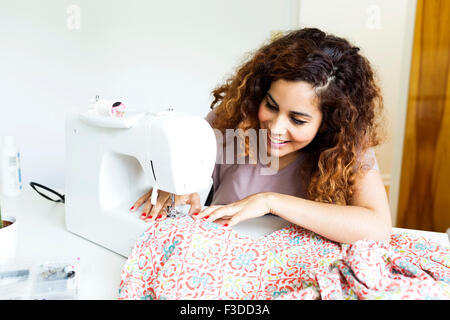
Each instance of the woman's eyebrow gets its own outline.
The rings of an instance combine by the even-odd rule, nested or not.
[[[288,111],[291,113],[295,115],[303,116],[305,117],[312,118],[312,116],[306,113],[295,111]],[[268,91],[267,94],[267,95],[275,106],[279,108],[279,106],[277,102],[275,100]]]

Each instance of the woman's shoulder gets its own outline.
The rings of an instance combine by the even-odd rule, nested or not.
[[[364,154],[360,156],[360,161],[364,170],[368,170],[373,169],[379,171],[379,168],[377,160],[375,151],[373,147],[369,147]]]
[[[205,119],[212,127],[212,124],[215,118],[216,118],[215,109],[211,109],[205,117]]]

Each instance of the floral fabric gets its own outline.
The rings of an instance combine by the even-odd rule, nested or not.
[[[121,273],[119,299],[450,299],[450,249],[421,237],[415,237],[405,233],[392,234],[390,245],[373,241],[359,241],[352,245],[336,243],[298,226],[292,225],[256,240],[241,235],[229,228],[218,224],[199,220],[188,217],[169,219],[153,223],[139,238]]]

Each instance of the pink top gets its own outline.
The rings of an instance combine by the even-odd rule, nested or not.
[[[242,199],[250,195],[261,192],[275,192],[299,197],[306,198],[306,185],[301,179],[300,171],[302,163],[302,156],[300,156],[286,167],[271,175],[261,175],[260,170],[263,168],[270,169],[259,161],[255,164],[249,164],[248,160],[246,164],[236,164],[216,163],[212,176],[214,189],[214,196],[211,205],[219,205],[228,204]],[[379,170],[375,155],[373,149],[369,149],[369,151],[365,158],[366,163],[373,163],[372,169]],[[205,119],[211,124],[214,118],[214,110],[211,110],[208,114]]]

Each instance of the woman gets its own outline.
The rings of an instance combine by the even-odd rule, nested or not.
[[[213,173],[214,187],[214,198],[211,206],[200,212],[201,206],[198,193],[176,197],[176,204],[186,203],[191,205],[190,213],[194,219],[204,219],[230,227],[242,221],[271,213],[333,241],[344,243],[352,243],[364,239],[388,242],[391,234],[391,220],[388,202],[372,148],[380,144],[381,125],[378,119],[382,112],[382,98],[369,62],[347,40],[326,34],[317,29],[300,29],[262,47],[223,85],[213,91],[214,99],[207,119],[213,127],[224,133],[226,129],[260,130],[265,129],[267,133],[267,154],[278,162],[277,174],[260,176],[259,170],[264,164],[217,164]],[[150,192],[140,198],[130,210],[135,210],[144,204],[141,218],[147,221],[164,218],[166,214],[164,209],[170,201],[168,193],[162,193],[154,207],[150,203]],[[250,149],[246,140],[245,156],[249,155]]]
[[[190,216],[153,221],[138,240],[122,271],[119,292],[119,299],[412,299],[446,299],[450,298],[448,248],[440,248],[437,244],[396,233],[392,237],[389,207],[372,148],[380,143],[378,117],[382,110],[382,100],[369,63],[346,40],[326,34],[316,29],[303,29],[291,33],[261,48],[222,86],[214,90],[213,109],[206,118],[226,138],[224,148],[227,155],[230,147],[227,129],[241,129],[244,133],[258,131],[268,142],[259,144],[258,155],[266,153],[270,161],[260,159],[256,163],[217,163],[213,174],[214,194],[212,205],[202,211],[198,193],[177,198],[177,203],[191,203]],[[232,225],[267,213],[277,215],[291,222],[289,226],[257,239],[251,239],[231,229]],[[149,193],[140,198],[134,207],[144,206],[144,219],[153,220],[164,213],[168,195],[163,193],[154,208],[148,204]],[[252,160],[255,154],[250,134],[248,139],[242,140],[245,159]]]

